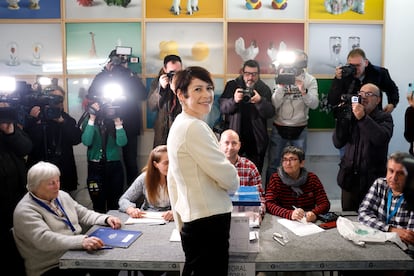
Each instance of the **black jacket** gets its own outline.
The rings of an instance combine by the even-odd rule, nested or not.
[[[28,166],[30,167],[39,161],[47,161],[56,165],[60,170],[61,174],[60,181],[62,190],[69,192],[76,190],[78,185],[78,180],[77,171],[73,149],[73,146],[78,145],[81,141],[81,131],[79,127],[77,127],[75,119],[65,112],[62,112],[62,116],[64,120],[62,123],[58,123],[52,120],[45,121],[43,122],[32,119],[28,120],[25,129],[33,143],[33,148],[28,157]]]
[[[143,125],[142,102],[146,100],[146,91],[141,79],[137,75],[127,68],[121,66],[117,66],[110,71],[105,68],[103,71],[96,75],[88,91],[88,97],[97,96],[102,98],[105,85],[109,83],[116,83],[121,85],[125,99],[114,102],[114,105],[119,105],[120,107],[118,111],[121,119],[123,120],[123,126],[128,135],[140,135],[143,131]]]
[[[241,88],[246,89],[246,86],[241,75],[239,77],[226,83],[225,88],[219,100],[220,106],[220,112],[224,114],[229,124],[229,128],[235,130],[240,136],[241,141],[246,140],[241,132],[242,126],[242,120],[248,124],[248,126],[245,125],[242,127],[250,129],[255,142],[254,144],[244,144],[245,147],[256,147],[258,153],[261,154],[265,152],[267,148],[269,140],[269,137],[267,129],[267,119],[271,118],[275,115],[275,111],[271,101],[271,90],[262,80],[258,80],[254,88],[260,95],[263,99],[258,103],[254,104],[241,102],[237,104],[234,100],[234,93],[237,88]]]
[[[335,129],[333,136],[333,142],[335,147],[339,149],[345,146],[345,152],[340,162],[340,166],[337,178],[338,185],[345,190],[349,190],[351,186],[359,185],[361,194],[365,195],[371,185],[377,178],[385,176],[388,150],[388,146],[392,136],[394,127],[393,120],[391,115],[379,109],[376,109],[362,119],[357,121],[354,117],[350,120],[344,119],[337,119]]]
[[[413,150],[414,138],[414,107],[410,106],[408,106],[405,113],[405,119],[404,132],[404,136],[407,142],[410,143],[409,151],[413,156],[414,154]]]
[[[334,78],[328,95],[328,103],[331,108],[335,107],[337,105],[341,102],[341,94],[356,94],[364,84],[368,83],[372,83],[378,86],[382,92],[386,92],[388,103],[393,104],[395,108],[399,102],[399,90],[395,83],[391,78],[390,74],[386,68],[373,65],[369,62],[367,67],[365,69],[365,75],[362,81],[352,76],[347,77],[339,79]],[[380,103],[378,107],[382,109],[382,105]]]

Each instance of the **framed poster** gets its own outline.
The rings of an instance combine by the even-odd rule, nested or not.
[[[316,130],[327,129],[333,129],[335,126],[335,120],[332,113],[328,108],[327,100],[327,96],[333,79],[317,79],[318,87],[319,101],[319,105],[317,109],[313,110],[309,109],[309,113],[308,128]]]
[[[384,16],[384,0],[348,0],[344,1],[332,0],[309,0],[309,19],[311,20],[315,19],[332,20],[375,20],[382,21]]]
[[[223,23],[199,23],[195,22],[190,24],[186,23],[146,23],[146,32],[145,47],[146,51],[145,70],[146,74],[157,74],[163,65],[163,60],[166,55],[171,54],[175,54],[180,56],[185,67],[192,65],[202,66],[208,70],[213,74],[224,74],[224,61]]]
[[[9,19],[60,19],[61,15],[60,13],[61,9],[61,0],[16,0],[12,1],[8,0],[9,1],[0,1],[0,18]]]
[[[277,18],[279,20],[287,20],[291,19],[300,20],[304,20],[305,16],[305,0],[290,0],[280,1],[280,3],[276,3],[276,1],[258,1],[258,5],[256,1],[235,1],[227,0],[227,18],[232,19],[273,20]]]
[[[182,0],[184,1],[176,0],[146,0],[146,18],[161,18],[185,20],[190,20],[202,18],[223,18],[223,0],[213,0],[215,1],[207,0]]]
[[[221,78],[215,78],[213,79],[215,88],[214,101],[211,112],[207,115],[206,120],[210,127],[214,126],[213,125],[219,117],[220,115],[219,102],[218,100],[222,93],[224,89],[224,80]],[[151,129],[154,127],[154,123],[158,112],[149,110],[148,106],[146,106],[146,112],[145,117],[147,119],[143,121],[146,122],[145,128],[147,129]],[[147,78],[146,80],[147,96],[150,92],[149,89],[150,91],[151,84],[154,79],[155,78]]]
[[[65,0],[66,9],[65,11],[67,19],[85,19],[89,20],[97,19],[136,18],[142,18],[142,0],[132,0],[128,3],[125,1],[119,1],[119,5],[112,4],[111,6],[104,1],[92,1],[92,5],[86,5],[87,1]],[[85,2],[85,5],[79,4]]]
[[[118,46],[125,46],[132,47],[132,56],[140,59],[142,55],[141,42],[141,23],[125,22],[127,23],[66,23],[67,69],[68,74],[95,74],[101,71],[108,60],[109,53]],[[141,63],[139,62],[134,64],[133,72],[141,73]]]
[[[272,62],[279,49],[281,44],[286,45],[287,49],[304,49],[304,23],[256,23],[246,22],[238,23],[232,22],[228,24],[227,51],[227,73],[238,74],[245,60],[254,59],[258,61],[261,67],[261,74],[267,74],[274,73],[273,64]]]
[[[10,75],[49,74],[53,74],[62,73],[62,36],[60,24],[2,24],[0,30],[0,37],[2,37],[0,44],[0,74]]]
[[[362,48],[365,52],[368,58],[373,64],[382,65],[382,40],[383,26],[372,24],[361,25],[339,24],[310,24],[309,30],[308,71],[312,74],[335,74],[335,67],[346,64],[347,56],[350,50],[356,47]]]

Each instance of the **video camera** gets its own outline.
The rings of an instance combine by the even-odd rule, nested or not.
[[[99,118],[104,119],[114,119],[121,116],[120,111],[121,107],[120,105],[125,101],[125,97],[123,95],[122,87],[116,83],[107,83],[104,87],[101,95],[87,95],[89,102],[87,113],[95,115]],[[95,109],[92,106],[94,103],[98,103],[100,107],[99,111]]]
[[[43,89],[34,90],[31,85],[23,81],[14,81],[15,83],[14,90],[6,92],[0,92],[0,121],[8,123],[16,122],[24,125],[26,118],[34,106],[40,106],[40,118],[43,123],[60,117],[62,113],[62,109],[60,105],[63,101],[63,96],[50,94],[53,89]]]
[[[357,95],[349,94],[343,94],[342,93],[340,102],[334,109],[334,117],[338,119],[351,119],[353,114],[352,111],[352,103],[361,103],[361,97]]]
[[[303,73],[303,69],[307,67],[307,61],[308,59],[306,53],[300,50],[296,50],[294,51],[290,51],[280,52],[275,63],[276,72],[276,76],[275,78],[276,84],[289,85],[294,85],[295,83],[296,77]]]
[[[352,64],[347,64],[341,67],[342,73],[342,77],[354,76],[356,72],[356,66]]]
[[[110,60],[114,66],[119,66],[123,64],[125,64],[131,61],[132,49],[132,47],[117,46],[115,50],[111,51],[110,55],[109,56]]]

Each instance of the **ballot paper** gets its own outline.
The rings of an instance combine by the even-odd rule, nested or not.
[[[278,219],[278,222],[287,228],[295,234],[299,236],[305,236],[325,231],[325,230],[313,223],[309,222],[300,222],[298,221],[281,218],[282,219]]]
[[[165,224],[166,222],[162,216],[164,212],[145,212],[145,214],[140,218],[135,218],[129,217],[125,222],[125,224]]]

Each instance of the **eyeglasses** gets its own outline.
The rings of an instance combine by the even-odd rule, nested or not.
[[[295,162],[299,160],[298,158],[284,158],[283,157],[282,162],[285,163],[291,162],[289,163]]]
[[[380,96],[372,92],[358,91],[358,95],[365,97],[370,97],[374,96],[378,97]]]
[[[243,72],[244,76],[253,76],[254,77],[258,76],[259,73],[257,72],[247,72],[245,71]]]

